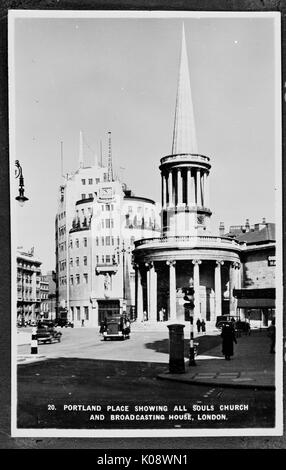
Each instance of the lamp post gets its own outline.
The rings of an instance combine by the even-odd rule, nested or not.
[[[122,266],[123,286],[123,311],[126,312],[126,303],[125,303],[127,299],[126,298],[126,282],[125,271],[126,257],[126,253],[130,253],[130,249],[125,247],[125,243],[123,239],[122,243],[122,247],[120,248],[118,247],[114,250],[119,254],[121,251],[122,255]]]
[[[19,195],[15,198],[19,203],[21,207],[23,206],[26,201],[28,201],[28,199],[24,194],[24,179],[23,175],[22,168],[18,160],[15,161],[16,170],[15,174],[16,178],[19,178]]]

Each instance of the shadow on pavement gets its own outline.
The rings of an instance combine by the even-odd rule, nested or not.
[[[221,344],[221,337],[212,335],[206,335],[195,338],[194,341],[199,344],[198,349],[198,354],[203,354],[211,349],[216,347]],[[147,349],[151,349],[157,352],[162,353],[169,354],[169,339],[165,339],[159,340],[144,344]],[[189,356],[190,340],[184,337],[184,355],[187,359]]]

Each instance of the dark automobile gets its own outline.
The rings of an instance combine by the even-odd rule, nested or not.
[[[248,321],[245,321],[239,320],[235,322],[235,329],[238,333],[242,333],[242,332],[249,335],[250,333],[250,325]]]
[[[47,343],[47,342],[52,343],[53,341],[57,341],[59,342],[61,341],[62,333],[56,330],[56,329],[53,322],[39,322],[38,324],[36,333],[38,342],[42,342]]]
[[[236,322],[239,321],[239,317],[230,315],[219,315],[221,316],[217,316],[216,323],[216,327],[220,329],[226,324],[230,323],[231,324],[235,325]]]
[[[130,338],[130,321],[128,317],[116,316],[102,322],[101,326],[100,331],[103,335],[104,342],[108,339],[113,339],[117,338],[118,339],[125,340],[126,338]]]
[[[57,326],[60,326],[61,328],[65,327],[65,328],[69,327],[73,328],[74,326],[74,324],[66,319],[58,319],[57,322]]]

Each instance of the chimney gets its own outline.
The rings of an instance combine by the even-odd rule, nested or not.
[[[246,232],[249,232],[250,230],[250,228],[249,219],[246,219],[245,226]]]
[[[225,229],[224,222],[220,222],[219,229],[219,236],[223,236],[225,232]]]

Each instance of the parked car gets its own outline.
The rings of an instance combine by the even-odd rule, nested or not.
[[[38,322],[37,331],[36,330],[37,338],[38,342],[42,342],[47,343],[47,342],[52,343],[53,341],[57,341],[59,342],[61,341],[62,333],[58,331],[55,327],[53,322]]]
[[[65,327],[65,328],[69,327],[73,328],[74,326],[73,322],[71,322],[66,319],[58,319],[56,324],[62,328]]]
[[[250,325],[248,321],[245,321],[239,320],[235,322],[235,330],[239,333],[243,332],[244,333],[249,335],[250,333]]]

